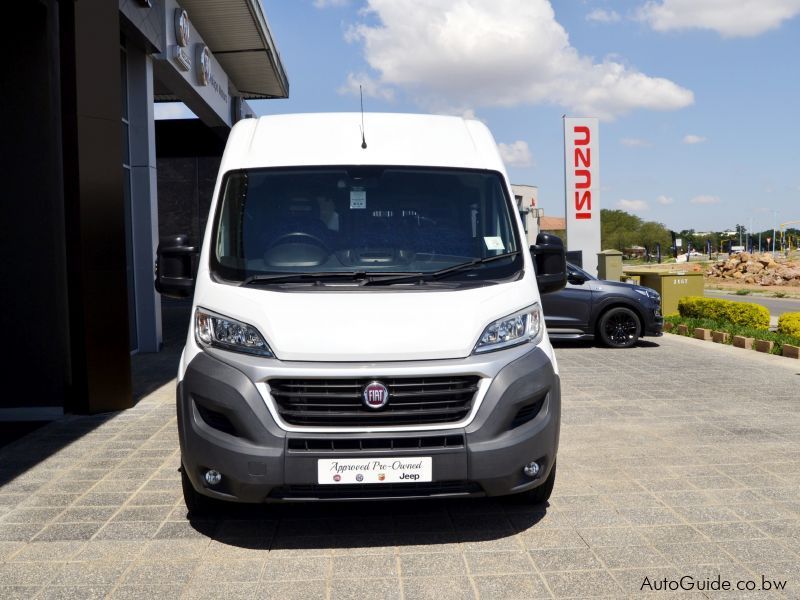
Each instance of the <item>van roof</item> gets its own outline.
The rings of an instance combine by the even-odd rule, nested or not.
[[[239,121],[231,131],[221,165],[221,172],[243,168],[326,165],[404,165],[470,168],[495,170],[505,174],[505,170],[492,135],[482,122],[450,116],[390,113],[365,113],[363,117],[367,149],[362,149],[361,127],[362,113],[309,113],[267,116]]]

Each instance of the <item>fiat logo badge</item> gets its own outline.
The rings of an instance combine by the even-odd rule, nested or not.
[[[367,408],[374,409],[379,409],[384,407],[388,404],[389,394],[387,387],[378,381],[372,381],[363,388],[362,397],[363,403]]]

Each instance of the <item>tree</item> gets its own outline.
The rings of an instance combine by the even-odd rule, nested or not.
[[[654,254],[656,244],[660,242],[664,255],[671,244],[671,236],[669,231],[663,224],[651,221],[645,222],[640,218],[621,210],[615,210],[601,209],[601,245],[603,249],[617,249],[621,251],[638,245],[647,247]]]
[[[622,251],[626,248],[636,244],[637,237],[637,233],[642,225],[642,220],[638,217],[621,210],[617,210],[601,209],[601,247],[604,249],[616,249]]]
[[[651,221],[643,223],[639,231],[639,235],[640,243],[648,248],[651,253],[655,253],[655,248],[657,243],[661,243],[662,253],[666,256],[667,250],[671,245],[671,237],[670,233],[663,224]]]

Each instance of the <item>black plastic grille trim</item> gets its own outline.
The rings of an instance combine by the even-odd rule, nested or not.
[[[457,496],[479,495],[484,493],[480,485],[474,482],[460,481],[442,481],[444,482],[372,484],[368,485],[358,484],[324,485],[311,484],[307,485],[292,485],[275,488],[270,492],[269,497],[278,500],[332,500],[355,499],[380,499],[418,497]]]
[[[350,438],[338,439],[316,438],[289,438],[287,443],[289,451],[298,452],[356,452],[382,450],[398,450],[437,449],[444,448],[448,449],[463,448],[465,444],[464,435],[448,435],[446,436],[408,437],[388,438]]]
[[[194,402],[202,419],[209,427],[223,432],[233,436],[238,436],[238,433],[235,427],[225,415],[207,408],[200,403]]]
[[[515,416],[510,425],[510,429],[518,427],[534,419],[540,411],[543,405],[546,395],[540,398],[536,401],[521,408]]]
[[[281,417],[285,422],[295,425],[341,426],[410,425],[458,422],[469,415],[480,378],[476,376],[447,376],[443,377],[407,378],[378,378],[389,390],[389,404],[380,410],[369,409],[363,405],[361,396],[363,388],[376,378],[354,379],[272,379],[267,382]]]

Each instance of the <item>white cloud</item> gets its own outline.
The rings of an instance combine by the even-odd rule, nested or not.
[[[674,198],[663,195],[661,195],[657,197],[656,202],[661,205],[670,205],[674,203]]]
[[[702,136],[691,134],[687,134],[683,139],[683,143],[692,145],[695,144],[699,144],[707,141],[707,138]]]
[[[637,212],[645,211],[649,208],[648,203],[642,200],[637,200],[621,199],[617,201],[616,206],[621,209],[626,210]]]
[[[755,36],[780,26],[782,22],[800,14],[800,0],[650,0],[638,9],[636,16],[658,31],[680,30],[693,28],[714,30],[724,37],[746,37]]]
[[[708,195],[697,195],[689,201],[693,204],[699,204],[703,205],[714,204],[718,204],[722,201],[718,196]]]
[[[607,10],[600,8],[596,8],[586,15],[586,20],[602,23],[612,23],[619,22],[621,18],[620,14],[613,10]]]
[[[360,88],[363,92],[364,96],[390,101],[394,99],[394,90],[383,85],[368,75],[363,73],[354,74],[349,72],[346,82],[337,90],[341,94],[350,94],[358,96]]]
[[[440,0],[434,3],[415,0],[367,0],[365,20],[348,31],[345,39],[363,44],[364,57],[381,85],[401,89],[426,110],[459,114],[469,108],[547,104],[563,107],[573,113],[610,119],[636,109],[673,110],[689,106],[694,100],[692,92],[667,79],[649,76],[610,58],[597,63],[590,57],[581,55],[570,44],[568,34],[556,20],[549,0]]]
[[[154,116],[155,120],[186,119],[196,118],[196,116],[186,105],[181,102],[158,102],[154,104]]]
[[[623,146],[632,147],[651,147],[652,143],[646,140],[641,139],[637,138],[621,138],[620,142]]]
[[[349,2],[349,0],[314,0],[314,7],[321,9],[331,7],[341,7],[347,5]]]
[[[527,142],[520,140],[508,144],[502,143],[498,143],[499,152],[506,166],[523,167],[528,167],[533,166],[533,158]]]

